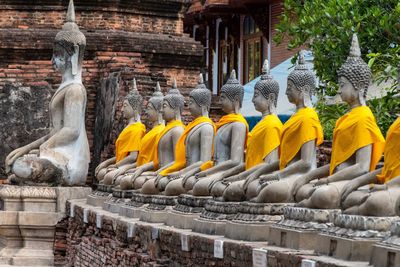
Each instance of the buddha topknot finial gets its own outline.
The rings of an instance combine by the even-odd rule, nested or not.
[[[211,92],[206,86],[204,83],[203,75],[201,74],[200,73],[197,87],[191,91],[189,96],[192,97],[195,102],[201,107],[205,106],[208,110],[210,108],[211,104]]]
[[[266,59],[263,66],[262,73],[260,80],[255,84],[255,90],[258,90],[267,100],[272,92],[273,95],[274,93],[275,99],[275,105],[276,107],[279,91],[279,83],[275,80],[272,77],[270,73],[269,63],[270,62]]]
[[[159,83],[158,80],[154,91],[152,96],[149,100],[149,101],[158,112],[160,112],[162,108],[162,104],[164,96],[161,90],[161,88]]]
[[[362,92],[365,98],[367,93],[369,86],[371,82],[372,76],[371,70],[366,62],[361,58],[361,54],[360,49],[358,38],[355,32],[352,37],[351,45],[349,55],[343,65],[339,68],[338,73],[338,77],[342,76],[348,79],[355,89]]]
[[[67,52],[71,57],[75,52],[75,46],[79,46],[79,63],[81,63],[83,59],[84,52],[86,45],[86,39],[83,33],[79,29],[78,25],[76,24],[76,20],[74,7],[73,0],[70,0],[66,17],[66,21],[62,27],[62,31],[58,32],[55,38],[55,44],[61,45]]]
[[[134,78],[132,82],[132,88],[126,98],[134,110],[138,110],[141,105],[143,101],[143,99],[138,90],[137,87],[136,79]]]
[[[229,78],[225,84],[221,87],[221,93],[225,93],[228,98],[232,101],[239,101],[240,106],[241,108],[243,100],[244,94],[244,88],[236,78],[236,72],[237,71],[233,70],[232,71]]]
[[[165,94],[164,100],[166,100],[173,109],[178,109],[182,110],[184,106],[184,98],[177,87],[176,79],[174,78],[172,87],[168,92],[166,96]]]
[[[312,94],[316,86],[316,82],[314,73],[307,67],[304,56],[303,51],[300,51],[298,57],[298,62],[294,69],[288,76],[288,80],[292,81],[296,87],[297,89],[301,90],[305,89],[310,95]]]

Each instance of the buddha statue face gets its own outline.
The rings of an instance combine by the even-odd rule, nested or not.
[[[254,91],[254,95],[253,96],[252,101],[256,110],[262,113],[269,109],[269,107],[271,103],[271,101],[263,96],[263,95],[259,90],[255,89]]]
[[[351,83],[346,77],[342,76],[340,77],[339,78],[339,91],[338,93],[343,101],[347,103],[352,103],[358,100],[359,98],[359,91],[355,89],[353,85]]]
[[[123,103],[123,107],[122,110],[124,118],[127,119],[132,118],[134,116],[134,112],[133,107],[132,107],[127,99],[125,99]]]
[[[224,112],[228,114],[231,113],[239,113],[239,111],[242,105],[244,94],[244,88],[239,82],[236,78],[236,74],[235,70],[232,70],[232,71],[229,78],[225,84],[221,87],[221,92],[219,100],[220,103]]]
[[[222,92],[220,96],[219,101],[221,105],[223,112],[228,113],[226,114],[233,113],[235,110],[235,102],[230,99],[226,94],[227,93]]]
[[[63,73],[67,70],[65,69],[71,68],[71,57],[60,44],[55,44],[53,52],[53,55],[51,60],[54,70],[61,72],[59,73]]]
[[[148,120],[152,122],[157,121],[158,117],[158,112],[154,106],[150,101],[147,105],[145,112],[145,114]]]
[[[168,102],[169,101],[164,100],[163,102],[162,109],[162,114],[163,118],[166,122],[174,120],[176,117],[176,113],[179,112],[179,111],[173,108]]]
[[[189,102],[188,104],[189,110],[192,116],[197,117],[202,115],[202,107],[199,105],[197,103],[194,99],[193,97],[189,97]]]
[[[294,83],[290,80],[289,81],[288,79],[287,84],[286,94],[290,103],[297,104],[300,97],[300,91],[298,90],[297,89]]]

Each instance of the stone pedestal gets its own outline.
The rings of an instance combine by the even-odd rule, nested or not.
[[[53,265],[53,254],[55,227],[58,222],[65,217],[66,201],[70,199],[86,198],[91,191],[91,188],[77,187],[44,187],[22,186],[2,186],[0,189],[0,198],[2,202],[2,209],[0,212],[0,237],[2,248],[0,251],[0,263],[3,264],[33,266],[42,266]]]
[[[176,205],[169,211],[168,211],[166,223],[168,226],[172,226],[176,228],[185,229],[193,229],[194,225],[194,220],[198,218],[202,212],[207,201],[211,200],[213,197],[196,197],[191,195],[185,194],[181,194],[183,195],[178,196]]]
[[[88,197],[87,195],[87,202],[88,204],[93,206],[102,207],[104,202],[112,196],[112,185],[108,185],[98,184],[96,190],[92,192]]]
[[[369,261],[372,253],[372,246],[383,239],[389,237],[391,224],[397,217],[373,217],[354,215],[337,214],[333,221],[333,227],[323,230],[323,232],[318,235],[315,251],[320,254],[326,255],[345,260],[354,261]]]
[[[319,232],[332,226],[333,219],[336,214],[340,213],[340,210],[329,210],[315,209],[292,207],[285,207],[283,210],[284,219],[270,227],[270,234],[269,238],[270,244],[298,250],[314,250]]]
[[[238,240],[255,241],[267,241],[269,238],[270,226],[283,218],[283,208],[293,204],[287,203],[262,203],[242,202],[239,206],[238,213],[233,216],[227,223],[225,229],[225,237]]]
[[[142,210],[140,218],[141,221],[153,223],[166,223],[168,216],[168,212],[171,211],[177,202],[177,198],[178,197],[174,196],[152,195],[154,196],[151,196],[149,205]]]

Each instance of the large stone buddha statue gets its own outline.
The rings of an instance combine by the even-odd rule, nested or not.
[[[400,119],[398,118],[390,127],[387,134],[384,152],[384,165],[382,169],[379,169],[358,177],[347,183],[341,195],[343,213],[349,214],[369,216],[394,216],[399,207],[396,203],[400,198],[400,139]],[[368,185],[368,188],[362,188]]]
[[[198,86],[190,92],[189,99],[189,109],[191,114],[195,119],[186,126],[184,131],[179,139],[175,148],[175,159],[174,164],[165,169],[159,173],[157,178],[149,180],[143,185],[141,192],[145,194],[156,194],[165,190],[165,195],[172,196],[176,196],[186,192],[182,185],[182,180],[181,176],[192,172],[197,169],[205,162],[209,161],[212,156],[212,147],[215,129],[214,124],[208,116],[211,103],[211,91],[205,87],[202,74],[200,74]]]
[[[96,177],[100,183],[107,185],[111,185],[116,177],[128,167],[136,162],[140,146],[140,142],[146,131],[145,125],[141,122],[140,115],[142,111],[142,105],[143,99],[137,89],[136,81],[134,78],[133,83],[133,88],[125,98],[122,109],[124,118],[128,121],[128,124],[119,135],[115,143],[115,156],[99,164],[95,171]]]
[[[85,127],[85,113],[87,97],[85,88],[82,83],[82,65],[86,43],[86,39],[75,22],[75,14],[73,0],[69,4],[66,21],[61,30],[55,37],[52,61],[53,67],[62,74],[62,82],[50,101],[50,132],[41,138],[11,152],[6,158],[6,171],[11,172],[10,179],[11,183],[41,183],[57,185],[85,185],[90,158],[89,147]]]
[[[282,203],[292,201],[292,193],[291,189],[294,182],[299,175],[306,173],[316,168],[316,146],[323,142],[323,137],[322,128],[317,114],[311,105],[311,95],[315,87],[315,76],[308,68],[305,62],[303,54],[300,51],[298,62],[294,70],[289,74],[288,78],[286,94],[290,102],[296,105],[297,110],[285,124],[282,129],[280,149],[280,161],[269,164],[266,164],[248,176],[242,188],[234,187],[235,183],[226,189],[224,196],[240,195],[236,198],[245,198],[239,194],[245,195],[248,200],[254,199],[258,202],[275,203]]]
[[[327,209],[339,208],[341,192],[349,181],[357,177],[375,169],[376,165],[381,158],[384,146],[384,139],[377,125],[374,117],[371,111],[365,104],[365,99],[371,80],[371,72],[367,64],[361,59],[361,55],[356,34],[353,34],[352,43],[349,56],[346,61],[338,71],[340,91],[340,95],[343,101],[347,103],[352,110],[337,120],[333,135],[332,154],[330,164],[321,167],[297,179],[293,191],[296,201],[299,201],[298,206],[314,208]]]
[[[157,176],[160,172],[174,164],[175,158],[175,148],[178,141],[184,130],[184,126],[181,120],[181,113],[184,106],[184,98],[180,93],[176,85],[176,81],[174,80],[172,88],[164,98],[162,108],[162,116],[166,123],[166,125],[162,132],[158,135],[155,143],[157,146],[153,160],[134,169],[133,174],[128,176],[130,178],[122,178],[120,185],[122,190],[131,189],[140,189],[146,181]]]
[[[237,189],[241,190],[244,181],[249,175],[257,170],[264,165],[279,162],[279,153],[280,137],[282,128],[282,124],[275,112],[279,91],[279,83],[271,77],[269,67],[268,60],[265,60],[263,67],[261,78],[256,84],[254,88],[254,93],[252,101],[257,111],[261,112],[262,118],[253,129],[249,135],[246,152],[245,162],[225,172],[225,175],[220,179],[213,182],[210,187],[211,193],[214,197],[221,197],[226,189],[230,184],[234,183],[231,189]],[[229,201],[239,201],[244,200],[244,195],[236,192],[230,189],[224,196],[224,200]]]
[[[213,160],[205,163],[200,168],[201,171],[194,176],[185,177],[182,182],[186,190],[191,192],[193,196],[209,196],[209,186],[215,179],[219,179],[225,172],[243,162],[244,154],[244,150],[246,146],[248,130],[248,124],[240,112],[244,94],[244,89],[237,79],[235,71],[233,70],[227,82],[221,89],[220,102],[223,110],[227,115],[223,116],[216,125],[217,129],[216,136],[214,142],[214,153]]]

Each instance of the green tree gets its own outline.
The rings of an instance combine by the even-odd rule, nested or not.
[[[300,47],[307,47],[313,51],[314,59],[314,68],[318,77],[325,87],[319,89],[319,101],[317,108],[327,132],[326,137],[330,138],[336,117],[340,116],[346,110],[341,106],[326,107],[324,99],[325,95],[332,96],[337,93],[337,71],[346,59],[349,51],[352,33],[357,32],[363,58],[370,66],[374,74],[375,81],[381,82],[390,79],[396,80],[400,58],[400,0],[284,0],[284,9],[274,40],[278,45],[285,38],[289,39],[288,48],[292,49]],[[400,101],[395,97],[398,93],[396,83],[388,89],[388,96],[378,100],[374,99],[368,103],[376,116],[379,125],[384,133],[399,111]]]

